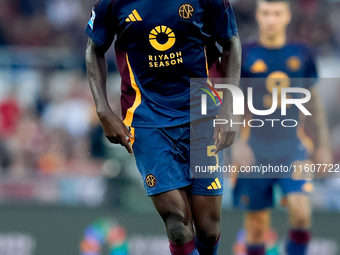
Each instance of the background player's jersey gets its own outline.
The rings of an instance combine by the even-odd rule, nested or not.
[[[278,106],[275,112],[268,116],[261,116],[253,115],[251,119],[259,119],[265,122],[264,127],[255,128],[251,128],[250,132],[249,143],[253,149],[256,157],[264,157],[283,158],[299,150],[304,150],[298,135],[298,127],[283,127],[280,122],[285,119],[293,119],[300,122],[300,110],[294,105],[288,105],[286,117],[281,115],[281,95],[280,91],[282,87],[300,87],[308,89],[315,83],[317,76],[316,67],[310,50],[304,45],[300,43],[288,43],[283,47],[279,49],[268,49],[263,47],[256,42],[243,45],[243,59],[241,75],[242,79],[242,86],[244,90],[248,87],[253,87],[253,104],[255,109],[262,110],[269,109],[272,105],[272,89],[277,86],[278,92]],[[303,95],[296,93],[290,93],[287,97],[295,98]],[[278,119],[281,121],[276,121],[274,127],[272,127],[272,122],[264,121],[267,119]],[[292,125],[295,123],[287,121],[284,125]],[[259,122],[254,122],[253,125],[259,125]]]
[[[205,51],[205,46],[208,41],[216,41],[223,46],[227,45],[229,39],[237,33],[236,25],[233,12],[228,0],[164,0],[160,1],[148,0],[102,0],[92,9],[92,16],[86,29],[87,34],[99,46],[110,46],[116,34],[118,39],[115,44],[117,64],[122,78],[122,94],[121,101],[124,123],[129,126],[140,127],[166,127],[179,125],[190,121],[190,111],[193,105],[200,107],[200,94],[203,90],[195,89],[190,89],[190,78],[207,78],[208,74]],[[208,115],[217,115],[218,107],[214,105],[208,108]],[[194,91],[197,97],[190,102],[190,97]]]

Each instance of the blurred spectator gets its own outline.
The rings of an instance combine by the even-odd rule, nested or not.
[[[5,141],[4,141],[0,139],[0,172],[3,176],[3,174],[7,174],[7,171],[10,163],[9,158],[10,160],[10,156],[6,146]]]
[[[10,164],[11,171],[11,175],[20,176],[25,176],[33,174],[37,167],[36,162],[39,155],[41,153],[44,151],[44,133],[40,124],[40,123],[34,113],[29,111],[25,111],[19,121],[16,129],[12,136],[8,141],[8,148],[11,153]]]
[[[7,137],[12,136],[15,131],[16,133],[17,125],[19,120],[20,114],[20,109],[19,104],[14,94],[13,93],[0,102],[0,137]]]
[[[81,1],[77,0],[70,1],[66,0],[47,0],[46,2],[45,0],[46,8],[46,12],[48,19],[52,25],[54,25],[57,29],[62,30],[64,30],[78,19],[79,16],[83,15],[82,11]]]

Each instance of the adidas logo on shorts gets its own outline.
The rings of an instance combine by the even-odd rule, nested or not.
[[[216,178],[211,184],[211,185],[206,188],[209,190],[214,190],[221,189],[222,187],[218,178]]]

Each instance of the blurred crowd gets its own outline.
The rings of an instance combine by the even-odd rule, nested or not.
[[[83,50],[86,44],[86,38],[84,34],[84,29],[90,16],[91,9],[96,0],[74,0],[70,1],[64,0],[11,0],[13,1],[0,0],[1,7],[0,12],[0,45],[13,46],[36,47],[60,47],[69,49],[83,55]],[[340,10],[340,0],[298,0],[292,1],[293,21],[290,27],[290,33],[291,37],[304,41],[314,46],[324,54],[328,53],[332,55],[335,51],[338,53],[340,45],[340,22],[337,15]],[[236,13],[237,21],[241,38],[245,38],[255,33],[256,29],[253,12],[255,8],[256,0],[231,0]]]
[[[0,166],[2,178],[26,178],[72,176],[78,175],[89,176],[107,176],[111,184],[117,179],[120,184],[126,182],[143,188],[131,157],[106,141],[97,117],[87,81],[84,65],[84,52],[87,40],[84,30],[88,20],[94,1],[74,0],[0,0],[0,51],[4,53],[0,65]],[[338,74],[335,63],[340,63],[340,20],[337,16],[340,11],[340,1],[322,0],[300,0],[294,2],[292,8],[294,15],[293,21],[289,29],[290,37],[304,41],[313,46],[317,54],[321,76],[325,78],[336,78]],[[340,82],[334,79],[330,87],[321,89],[329,119],[331,131],[331,138],[335,161],[340,163]],[[241,41],[256,34],[257,28],[254,19],[255,0],[232,0],[238,24]],[[113,59],[113,51],[111,50],[108,57],[110,74],[109,79],[109,91],[111,106],[118,115],[120,110],[119,97],[119,79]],[[61,64],[65,62],[64,54],[58,54],[65,51],[76,59],[73,65]],[[38,61],[40,57],[45,57],[47,62]],[[340,183],[336,182],[335,187],[340,187]],[[110,197],[117,202],[120,199]],[[340,205],[333,206],[340,209]]]
[[[83,31],[90,13],[94,1],[88,1],[74,0],[70,1],[64,0],[15,0],[11,1],[1,0],[0,3],[2,7],[0,10],[0,45],[39,47],[45,46],[54,47],[64,47],[73,49],[81,53],[81,49],[84,48],[85,43],[83,39]]]

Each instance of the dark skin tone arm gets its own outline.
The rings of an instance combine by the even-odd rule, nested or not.
[[[86,50],[86,64],[89,82],[93,97],[95,102],[97,113],[104,131],[106,137],[111,143],[120,144],[126,148],[129,153],[133,153],[129,144],[130,138],[134,138],[133,137],[122,121],[112,110],[108,101],[106,88],[107,70],[107,63],[105,57],[105,53],[108,48],[98,46],[90,39],[89,39]],[[228,47],[223,50],[221,61],[221,69],[222,77],[228,77],[224,79],[225,83],[237,85],[239,84],[241,57],[241,47],[238,34],[230,39]],[[215,153],[231,145],[234,141],[236,132],[232,130],[226,125],[219,125],[215,127],[214,138],[217,149]],[[232,118],[232,99],[231,94],[228,90],[224,90],[224,96],[225,100],[219,114],[219,118],[228,119]]]
[[[328,121],[326,116],[327,116],[317,90],[314,86],[311,90],[311,100],[308,102],[307,107],[310,111],[312,115],[311,117],[312,123],[316,132],[316,142],[315,140],[316,149],[314,153],[314,162],[318,164],[331,164],[333,160],[331,151],[330,147]]]
[[[93,97],[96,105],[97,114],[99,118],[106,137],[111,143],[120,144],[125,147],[131,155],[132,151],[130,144],[129,146],[130,138],[134,138],[133,137],[125,125],[122,121],[112,110],[109,104],[107,96],[106,84],[107,76],[107,62],[105,56],[105,52],[109,49],[106,47],[101,47],[97,45],[89,38],[86,50],[86,63],[88,78]]]
[[[221,60],[221,74],[223,78],[223,83],[226,84],[239,85],[241,69],[241,43],[237,34],[230,39],[228,47],[224,48],[223,49]],[[216,148],[215,154],[227,147],[228,147],[234,142],[236,133],[229,125],[216,125],[213,138],[215,142]],[[223,92],[223,103],[222,107],[218,116],[219,119],[225,119],[230,120],[233,116],[232,96],[230,91],[225,89]]]

